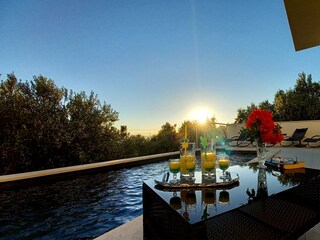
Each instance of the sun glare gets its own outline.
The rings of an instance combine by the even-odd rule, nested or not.
[[[205,123],[207,119],[210,119],[213,115],[207,108],[203,107],[197,107],[190,112],[189,117],[191,121],[197,120],[199,123]]]

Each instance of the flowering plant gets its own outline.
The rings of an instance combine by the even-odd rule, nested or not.
[[[271,112],[267,110],[255,109],[250,113],[250,114],[245,124],[246,128],[241,128],[241,133],[243,133],[247,135],[251,142],[256,141],[259,146],[263,143],[268,143],[275,144],[280,142],[283,140],[283,136],[281,133],[281,129],[280,125],[279,125],[272,120],[273,116]]]

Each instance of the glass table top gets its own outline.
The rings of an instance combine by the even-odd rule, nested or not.
[[[188,222],[192,224],[199,222],[226,212],[245,205],[256,200],[281,192],[294,187],[298,185],[311,175],[319,175],[320,171],[312,169],[296,169],[285,172],[281,172],[270,168],[264,169],[257,169],[257,164],[251,164],[242,166],[231,166],[228,170],[232,176],[239,176],[239,184],[234,184],[229,186],[204,188],[180,188],[176,189],[170,188],[159,189],[156,185],[155,180],[161,181],[162,175],[157,179],[149,180],[144,182],[159,196]],[[202,172],[195,172],[195,182],[202,182]],[[216,168],[216,181],[219,182],[222,171]],[[172,173],[169,179],[172,178]]]

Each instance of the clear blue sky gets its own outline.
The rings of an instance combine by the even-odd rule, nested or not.
[[[58,87],[64,87],[78,91],[95,92],[101,101],[111,105],[114,110],[118,111],[120,120],[115,126],[127,125],[129,132],[158,130],[166,122],[180,126],[184,120],[188,120],[190,111],[199,106],[207,107],[219,122],[232,123],[237,115],[237,109],[246,107],[252,102],[257,104],[267,99],[272,103],[274,95],[279,89],[286,90],[293,88],[299,73],[304,72],[312,75],[314,81],[319,81],[320,73],[319,47],[312,48],[298,52],[295,52],[283,0],[127,0],[0,0],[0,70],[2,80],[6,80],[6,74],[14,72],[18,79],[31,80],[33,76],[41,74],[54,80]]]

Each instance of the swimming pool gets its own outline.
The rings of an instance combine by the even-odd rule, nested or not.
[[[0,196],[0,239],[91,239],[97,237],[110,230],[142,214],[142,182],[150,179],[159,177],[168,169],[166,160],[161,162],[148,164],[139,167],[125,168],[119,170],[109,171],[92,175],[85,175],[72,179],[50,183],[46,183],[22,189],[1,191]],[[233,166],[254,158],[255,154],[235,154],[231,156]]]

